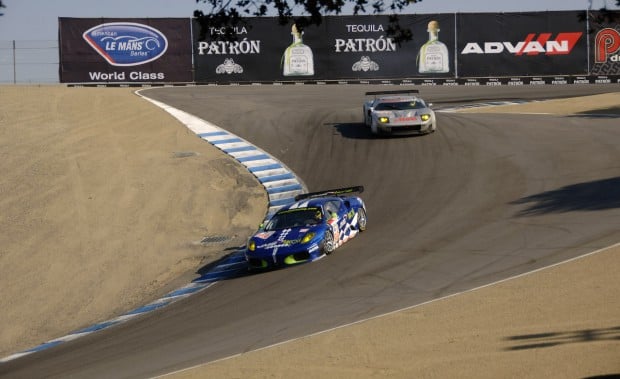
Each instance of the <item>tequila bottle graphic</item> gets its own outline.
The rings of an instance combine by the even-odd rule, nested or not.
[[[302,38],[302,32],[301,34],[294,23],[292,27],[293,42],[285,51],[282,59],[283,71],[283,76],[310,76],[314,75],[313,54],[311,48],[304,44]]]
[[[438,40],[439,28],[439,23],[433,20],[428,23],[427,31],[429,34],[429,39],[420,49],[418,56],[418,71],[423,74],[432,73],[445,73],[449,72],[449,55],[447,46],[442,42]]]

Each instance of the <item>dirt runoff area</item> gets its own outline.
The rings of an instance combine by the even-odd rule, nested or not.
[[[246,169],[194,134],[162,110],[136,95],[132,88],[69,88],[62,86],[1,86],[0,91],[0,270],[0,358],[30,348],[78,329],[124,314],[190,282],[202,266],[229,252],[224,249],[242,246],[267,212],[267,198],[263,187]],[[205,245],[200,241],[207,236],[226,237],[224,243]]]
[[[240,246],[265,214],[267,201],[262,187],[241,167],[157,108],[133,94],[130,88],[85,88],[0,86],[0,194],[0,286],[0,358],[130,310],[185,284],[196,276],[196,270],[219,256],[225,248]],[[614,248],[505,282],[330,331],[173,374],[173,378],[340,378],[549,377],[576,378],[620,373],[620,248]],[[223,245],[205,246],[199,242],[203,236],[230,236]]]

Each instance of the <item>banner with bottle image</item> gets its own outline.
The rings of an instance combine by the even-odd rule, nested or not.
[[[277,18],[249,18],[233,29],[235,40],[225,42],[221,37],[227,30],[209,27],[202,39],[199,32],[194,32],[195,82],[217,82],[221,81],[244,82],[314,80],[339,80],[411,77],[429,75],[443,77],[454,76],[454,63],[450,46],[454,46],[454,15],[447,15],[400,16],[400,26],[411,29],[413,40],[397,43],[389,36],[390,20],[388,16],[349,16],[325,17],[322,24],[309,26],[302,30],[295,24],[279,25]],[[195,21],[193,30],[201,30]]]
[[[195,81],[199,83],[204,82],[272,81],[282,77],[283,52],[292,42],[294,38],[291,25],[279,25],[277,18],[246,18],[242,23],[231,29],[210,27],[203,30],[204,35],[201,39],[200,26],[194,19],[193,25],[194,35],[193,48],[195,75]],[[227,40],[222,36],[231,31],[234,38]]]
[[[562,11],[558,12],[495,13],[458,14],[457,19],[458,42],[457,46],[458,76],[463,77],[512,76],[570,75],[585,75],[588,69],[587,48],[587,30],[584,11]]]
[[[389,32],[394,25],[390,16],[325,16],[320,24],[302,28],[292,23],[281,25],[276,17],[247,18],[233,28],[200,27],[195,19],[93,19],[59,18],[60,77],[61,83],[240,83],[313,83],[334,82],[361,83],[396,83],[432,85],[471,85],[534,84],[574,82],[598,82],[595,76],[620,75],[620,12],[552,11],[544,12],[399,15],[397,20],[400,27],[411,32],[411,40],[397,43]],[[231,33],[234,39],[223,38]]]
[[[450,14],[441,15],[400,15],[398,21],[402,28],[411,30],[412,36],[411,40],[398,43],[388,33],[391,25],[389,16],[344,16],[326,18],[323,39],[329,45],[324,47],[324,53],[317,58],[322,68],[317,72],[324,78],[353,79],[378,79],[416,77],[421,76],[448,77],[454,76],[453,48],[454,44],[454,15]]]

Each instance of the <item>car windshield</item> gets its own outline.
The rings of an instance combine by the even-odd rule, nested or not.
[[[269,220],[265,226],[264,230],[268,231],[273,230],[317,225],[323,220],[321,209],[317,207],[308,207],[306,208],[302,208],[290,209],[278,212]]]
[[[376,105],[375,110],[401,110],[418,109],[425,108],[425,104],[419,100],[413,100],[411,101],[406,101],[384,102],[380,103]]]

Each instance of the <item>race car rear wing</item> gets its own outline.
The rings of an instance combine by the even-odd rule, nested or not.
[[[365,95],[368,96],[375,96],[384,95],[405,94],[415,94],[419,93],[419,90],[415,90],[412,89],[408,90],[404,90],[386,91],[382,91],[366,92]]]
[[[349,187],[337,189],[333,189],[317,192],[302,194],[295,196],[295,201],[298,201],[304,199],[321,197],[330,196],[343,196],[352,194],[357,193],[361,193],[365,190],[363,186],[352,186],[354,187]]]

